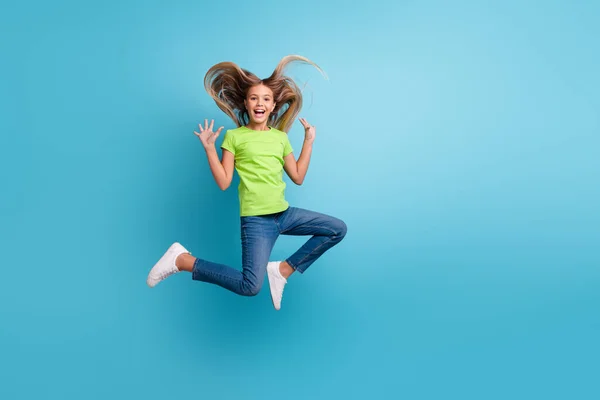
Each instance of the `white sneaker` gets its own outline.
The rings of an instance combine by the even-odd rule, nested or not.
[[[189,253],[179,242],[174,242],[154,266],[149,273],[147,280],[147,284],[149,287],[153,287],[169,276],[174,274],[180,272],[175,263],[178,256],[183,253]]]
[[[274,307],[276,310],[280,310],[281,306],[282,296],[284,287],[288,281],[281,275],[279,267],[280,267],[281,261],[275,261],[273,262],[268,262],[267,267],[267,275],[268,277],[271,295]]]

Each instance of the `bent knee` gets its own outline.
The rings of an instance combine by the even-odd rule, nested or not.
[[[261,285],[255,284],[247,283],[242,286],[241,294],[240,292],[240,294],[244,296],[249,296],[249,297],[258,295],[261,289]]]
[[[339,225],[336,229],[336,236],[338,236],[342,238],[344,238],[347,232],[347,226],[345,222],[341,220],[339,220]]]

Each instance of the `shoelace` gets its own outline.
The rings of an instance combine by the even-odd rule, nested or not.
[[[169,267],[169,268],[164,270],[158,271],[159,279],[162,280],[175,273],[179,271],[177,267],[174,265],[170,266]]]
[[[159,274],[161,280],[164,279],[169,276],[179,271],[178,270],[177,268],[176,268],[168,270],[162,271]]]

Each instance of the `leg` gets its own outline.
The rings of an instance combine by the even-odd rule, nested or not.
[[[289,207],[277,220],[281,235],[313,235],[300,249],[282,263],[280,267],[283,276],[287,278],[285,274],[289,275],[294,270],[302,273],[315,261],[329,249],[337,244],[345,237],[347,230],[346,224],[340,219],[324,214],[299,208]],[[292,270],[285,270],[290,267]]]
[[[313,235],[302,247],[286,260],[282,262],[269,262],[267,268],[271,295],[275,309],[280,311],[283,292],[289,276],[296,270],[302,273],[327,250],[342,240],[345,236],[347,228],[345,223],[339,219],[323,214],[292,207],[274,217],[280,234],[293,235]]]
[[[278,231],[272,217],[266,216],[241,217],[242,265],[242,271],[220,264],[196,258],[193,264],[192,277],[195,280],[216,284],[235,293],[246,296],[253,296],[259,293],[263,283],[268,260],[278,235]]]

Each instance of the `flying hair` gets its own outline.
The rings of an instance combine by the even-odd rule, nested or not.
[[[257,85],[262,84],[270,88],[274,95],[275,108],[269,117],[268,125],[284,132],[288,132],[302,107],[303,101],[302,92],[294,80],[283,73],[291,63],[299,63],[312,65],[328,80],[327,76],[318,65],[306,58],[298,55],[289,55],[282,58],[271,75],[265,79],[260,79],[256,75],[232,62],[221,62],[211,67],[207,72],[204,79],[204,87],[220,109],[234,121],[238,127],[249,124],[249,114],[244,105],[244,101],[250,88]]]

